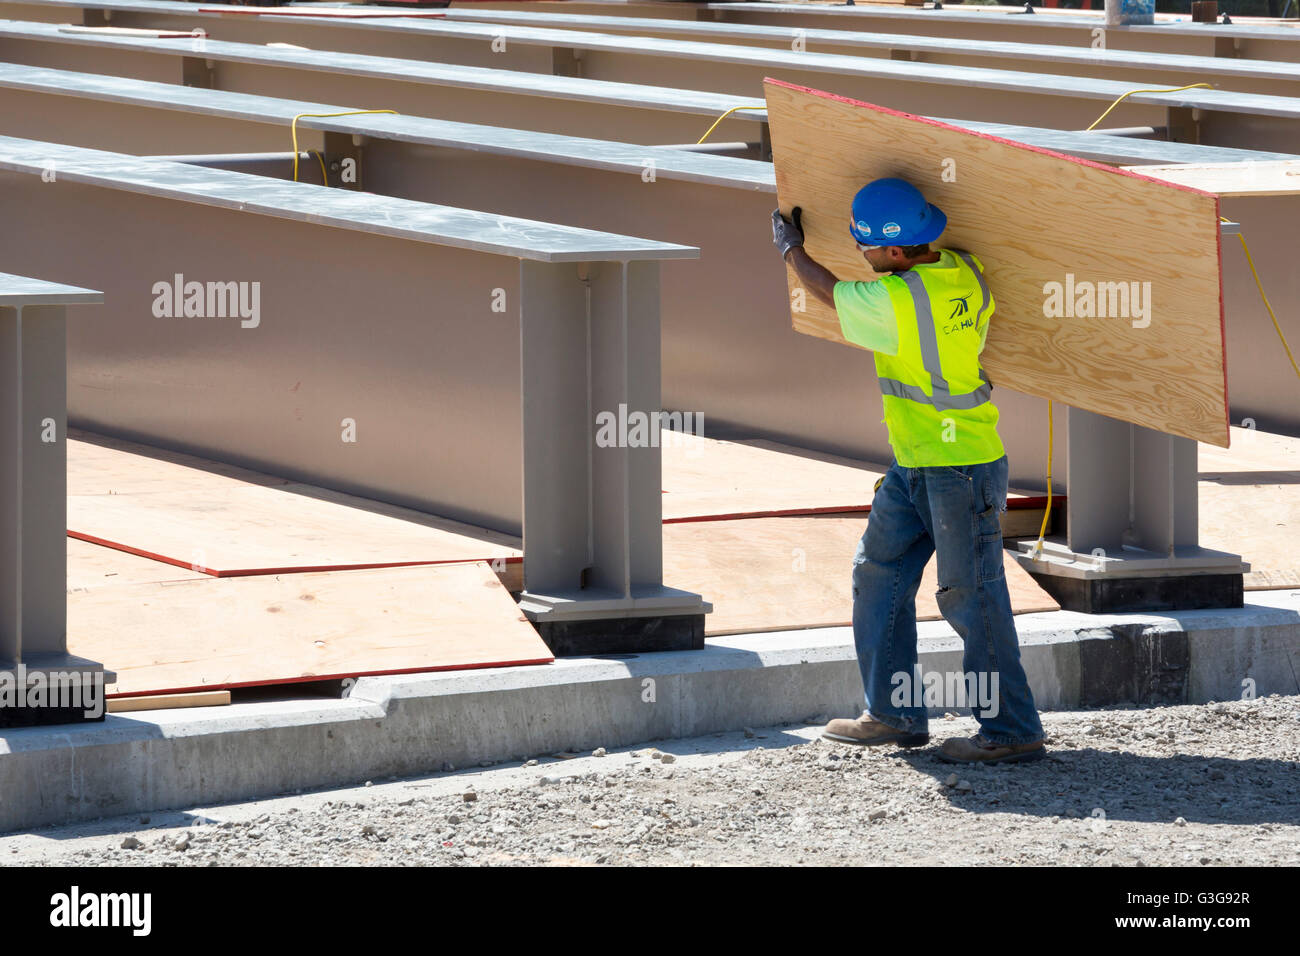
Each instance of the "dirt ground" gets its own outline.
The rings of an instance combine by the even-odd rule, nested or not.
[[[527,865],[1054,864],[1115,866],[1299,865],[1300,853],[1300,697],[1273,698],[1146,710],[1130,709],[1043,714],[1051,756],[1037,763],[1000,767],[953,767],[935,758],[942,738],[975,732],[970,718],[944,718],[932,724],[933,746],[919,750],[865,749],[820,741],[815,724],[759,729],[602,754],[543,756],[539,760],[216,807],[138,816],[0,837],[0,863],[12,865]]]

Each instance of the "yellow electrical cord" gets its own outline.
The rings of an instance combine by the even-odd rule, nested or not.
[[[322,118],[369,114],[391,114],[396,115],[397,111],[389,109],[379,110],[361,110],[327,113],[301,113],[294,116],[291,125],[291,130],[293,154],[293,178],[295,182],[299,181],[299,173],[297,123],[301,118],[308,117]],[[326,174],[322,158],[321,163],[322,175]]]
[[[1049,441],[1047,471],[1047,500],[1039,535],[1030,559],[1037,560],[1040,556],[1043,549],[1044,541],[1050,518],[1053,497],[1052,486],[1054,439],[1054,403],[1049,398],[1048,405],[1049,429]]]
[[[1239,232],[1237,234],[1243,248],[1252,275],[1262,300],[1271,318],[1273,325],[1296,375],[1300,379],[1300,368],[1285,336],[1271,304],[1267,298],[1247,243],[1243,233]],[[1231,221],[1221,216],[1221,221],[1225,223]]]
[[[323,159],[323,155],[320,151],[314,150],[308,151],[317,158],[322,172],[322,185],[328,185],[328,177],[326,168]]]
[[[1103,120],[1128,96],[1137,93],[1155,93],[1176,92],[1196,88],[1214,89],[1210,83],[1200,82],[1176,88],[1158,89],[1135,89],[1126,92],[1116,99],[1086,131],[1091,131]]]
[[[767,108],[763,107],[738,106],[728,110],[721,115],[717,119],[703,136],[698,140],[696,145],[703,144],[709,136],[726,117],[739,110],[762,110]]]

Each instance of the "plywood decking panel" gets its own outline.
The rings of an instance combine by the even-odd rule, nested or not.
[[[195,580],[99,587],[68,595],[68,644],[70,652],[102,663],[118,675],[110,695],[160,694],[355,676],[544,663],[554,658],[486,563]]]
[[[68,443],[68,526],[71,535],[217,576],[346,567],[393,566],[423,562],[503,559],[517,561],[522,552],[511,536],[410,510],[282,479],[238,467],[122,441],[83,434]]]
[[[664,525],[664,584],[703,594],[715,607],[705,620],[706,636],[812,627],[843,626],[851,624],[851,577],[853,557],[866,524],[866,516],[845,517],[826,516],[760,518]],[[1058,606],[1008,554],[1004,562],[1014,612],[1058,610]],[[940,619],[934,596],[937,588],[936,567],[933,558],[924,573],[917,599],[917,620]]]
[[[1121,168],[1142,175],[1228,197],[1251,196],[1282,196],[1300,194],[1300,161],[1283,160],[1279,161],[1254,161],[1206,164],[1187,164],[1152,166],[1126,166]]]
[[[206,575],[188,568],[179,568],[170,564],[95,544],[73,537],[67,537],[67,589],[69,593],[97,588],[136,584],[205,579]]]
[[[1253,568],[1245,575],[1244,586],[1249,590],[1300,588],[1300,439],[1233,426],[1231,449],[1220,449],[1207,446],[1199,447],[1199,526],[1201,547],[1240,554]]]
[[[948,215],[949,226],[936,245],[973,251],[983,262],[997,306],[982,361],[995,384],[1175,434],[1226,447],[1228,428],[1217,196],[780,81],[765,83],[780,208],[786,213],[801,206],[808,253],[843,280],[876,279],[848,232],[851,201],[859,187],[879,177],[907,178]],[[1048,282],[1149,286],[1150,317],[1050,317],[1045,314]],[[834,310],[806,295],[804,311],[797,311],[797,277],[788,269],[795,330],[846,345]]]

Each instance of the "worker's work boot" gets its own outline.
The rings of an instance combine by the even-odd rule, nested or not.
[[[895,744],[902,747],[914,747],[923,746],[929,743],[929,734],[903,732],[871,718],[865,711],[859,719],[834,719],[827,724],[822,735],[824,739],[864,746]]]
[[[1031,761],[1043,758],[1046,752],[1042,741],[1024,744],[996,744],[978,734],[969,738],[949,738],[941,745],[938,755],[941,760],[954,763],[1003,763]]]

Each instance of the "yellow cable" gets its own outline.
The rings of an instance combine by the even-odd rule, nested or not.
[[[1052,486],[1054,442],[1054,401],[1048,400],[1049,428],[1049,441],[1047,471],[1047,501],[1038,539],[1036,543],[1032,558],[1036,560],[1041,557],[1044,541],[1050,518],[1053,497]]]
[[[1273,325],[1296,375],[1300,379],[1300,367],[1281,328],[1280,324],[1264,290],[1246,240],[1243,233],[1238,232],[1238,237],[1245,253],[1250,270],[1267,311],[1272,321]],[[1225,217],[1219,217],[1224,222],[1230,222]]]
[[[721,115],[698,141],[696,145],[703,144],[708,137],[726,117],[739,110],[759,110],[766,109],[766,107],[759,107],[739,106],[728,110]]]
[[[1158,93],[1182,91],[1194,88],[1203,88],[1214,89],[1210,83],[1199,82],[1182,87],[1163,89],[1136,89],[1127,91],[1115,100],[1098,118],[1095,122],[1088,127],[1086,131],[1091,131],[1103,120],[1127,97],[1135,93]]]
[[[323,155],[321,151],[312,150],[311,152],[318,160],[322,174],[322,185],[328,186],[328,180],[327,171],[323,159]]]
[[[291,130],[293,154],[293,179],[296,183],[299,178],[297,124],[298,120],[304,117],[316,117],[321,118],[368,114],[397,114],[397,111],[389,109],[379,110],[361,110],[327,113],[301,113],[294,116],[291,125]],[[324,165],[322,159],[322,171],[324,174]]]

